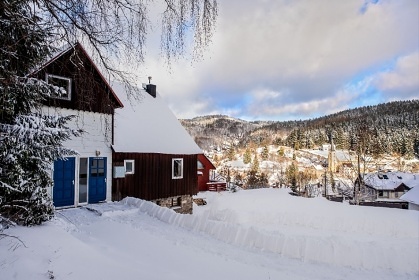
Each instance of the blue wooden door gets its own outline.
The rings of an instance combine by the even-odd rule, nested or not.
[[[56,160],[54,163],[54,168],[53,179],[54,183],[53,190],[53,202],[56,207],[69,206],[74,205],[74,199],[75,189],[74,185],[75,175],[75,157],[70,157],[63,160]]]
[[[102,157],[94,158],[89,158],[89,180],[88,189],[89,187],[88,195],[89,199],[88,200],[89,203],[95,203],[106,200],[106,167],[107,161],[106,163],[107,158]]]

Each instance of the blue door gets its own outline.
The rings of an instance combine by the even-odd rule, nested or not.
[[[88,195],[89,199],[88,200],[89,203],[95,203],[106,200],[106,158],[100,157],[96,157],[94,158],[89,158],[89,180],[88,189],[89,187]]]
[[[54,168],[53,179],[54,183],[53,190],[53,202],[56,207],[69,206],[74,205],[74,196],[75,190],[74,186],[75,174],[75,157],[70,157],[63,160],[56,160],[54,163]]]

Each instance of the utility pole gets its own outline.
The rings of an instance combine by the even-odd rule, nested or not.
[[[325,191],[324,190],[324,195],[327,199],[327,169],[328,165],[325,161],[322,165],[324,168],[324,185]]]
[[[325,174],[324,175],[325,179],[324,177],[325,181],[324,183],[325,185],[325,196],[327,199],[327,173],[325,168]]]
[[[357,181],[355,185],[355,201],[356,205],[359,205],[359,194],[361,181],[360,164],[360,156],[359,151],[357,157],[358,173],[358,177]]]

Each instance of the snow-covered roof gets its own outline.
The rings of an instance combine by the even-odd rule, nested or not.
[[[419,186],[416,186],[401,196],[400,199],[404,201],[418,205],[419,205]]]
[[[183,127],[175,116],[163,100],[158,92],[155,98],[142,89],[139,92],[137,98],[129,98],[124,86],[120,83],[113,83],[112,87],[124,104],[124,108],[115,109],[115,138],[113,148],[115,152],[148,153],[175,154],[202,154],[203,152]]]
[[[349,152],[345,150],[336,150],[335,152],[335,156],[338,161],[343,162],[351,161],[351,158],[354,156],[351,156]],[[329,151],[321,150],[303,150],[312,154],[320,156],[328,159]]]
[[[365,184],[376,189],[383,190],[393,190],[399,186],[403,183],[408,187],[412,188],[419,185],[419,174],[408,173],[402,172],[380,172],[376,173],[370,173],[365,175],[364,180]]]

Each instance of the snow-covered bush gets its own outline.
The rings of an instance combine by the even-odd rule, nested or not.
[[[14,84],[0,88],[0,95],[9,97],[12,104],[20,96],[26,96],[25,105],[21,110],[12,110],[19,113],[6,119],[2,118],[0,124],[1,139],[0,146],[0,214],[20,224],[28,225],[37,224],[50,219],[53,214],[53,207],[51,199],[46,189],[52,185],[50,170],[53,161],[66,155],[75,154],[74,151],[62,147],[62,142],[70,137],[79,135],[80,131],[74,131],[66,126],[67,122],[71,120],[74,116],[53,116],[43,115],[37,110],[40,104],[39,99],[49,93],[51,89],[45,82],[26,78],[19,79],[15,78]]]

